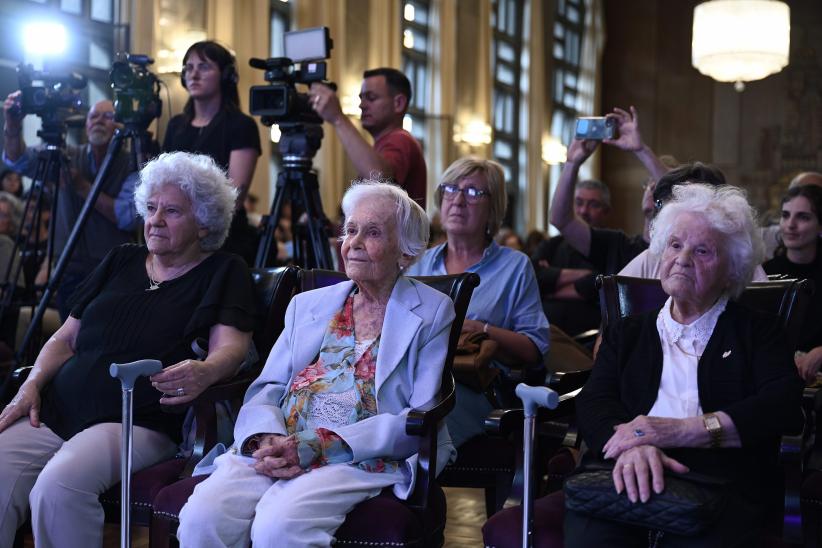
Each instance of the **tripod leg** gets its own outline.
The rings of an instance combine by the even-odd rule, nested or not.
[[[281,218],[283,204],[288,185],[287,178],[287,172],[283,171],[278,174],[275,193],[270,212],[266,220],[263,233],[258,248],[255,264],[255,268],[264,268],[272,265],[271,255],[273,251],[276,258],[276,243],[275,232]]]
[[[39,325],[41,321],[52,296],[58,287],[63,274],[70,260],[80,235],[84,228],[88,218],[92,212],[96,201],[102,189],[103,181],[108,177],[114,159],[121,149],[124,134],[122,129],[117,129],[111,141],[106,155],[97,174],[88,196],[68,237],[64,248],[55,266],[36,310],[32,316],[31,323],[24,337],[21,349],[27,348],[34,335],[34,326]],[[33,360],[35,355],[28,356]]]
[[[333,269],[327,228],[330,224],[322,208],[316,174],[308,171],[303,178],[301,188],[303,201],[307,216],[308,238],[310,245],[310,251],[314,258],[313,265],[319,268]]]

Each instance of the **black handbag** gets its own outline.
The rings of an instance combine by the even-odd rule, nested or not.
[[[722,487],[728,482],[715,478],[692,473],[684,474],[665,473],[665,489],[659,494],[652,492],[648,502],[631,503],[624,489],[620,495],[616,493],[612,476],[612,466],[591,464],[582,468],[565,482],[564,488],[566,509],[600,518],[678,535],[693,536],[702,532],[715,522],[723,510],[726,500]]]

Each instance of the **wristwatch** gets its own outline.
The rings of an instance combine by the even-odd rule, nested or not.
[[[712,448],[716,448],[720,447],[722,436],[722,427],[718,417],[714,413],[710,413],[703,416],[703,423],[711,438],[710,447]]]

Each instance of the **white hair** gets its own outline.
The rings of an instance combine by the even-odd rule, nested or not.
[[[219,249],[226,239],[234,213],[237,192],[227,175],[210,156],[183,152],[171,152],[162,154],[144,166],[140,172],[140,181],[134,193],[135,205],[140,217],[147,218],[147,200],[161,187],[167,185],[176,185],[190,200],[196,223],[201,228],[207,229],[207,234],[200,241],[200,246],[203,251],[213,251]]]
[[[358,204],[365,199],[385,198],[396,205],[395,214],[399,248],[402,253],[411,259],[409,265],[415,263],[426,249],[429,238],[430,228],[429,219],[421,206],[411,199],[405,190],[395,184],[369,179],[361,179],[353,182],[343,197],[341,205],[346,221]]]
[[[657,257],[661,257],[669,239],[671,231],[678,217],[686,212],[701,216],[710,228],[723,236],[725,246],[724,252],[728,259],[730,284],[727,291],[730,297],[737,298],[752,280],[754,270],[764,259],[764,246],[755,211],[748,201],[744,190],[730,185],[723,185],[718,187],[702,184],[677,185],[673,189],[673,199],[664,206],[650,226],[651,238],[649,252]]]

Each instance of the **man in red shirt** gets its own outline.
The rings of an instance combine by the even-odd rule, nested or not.
[[[332,124],[348,156],[351,160],[359,176],[363,178],[383,177],[392,179],[407,191],[424,209],[427,189],[425,162],[420,145],[413,136],[402,128],[403,117],[407,111],[412,95],[410,82],[401,71],[391,68],[378,68],[364,71],[360,95],[361,125],[375,140],[373,147],[366,141],[351,121],[342,111],[339,99],[333,90],[321,84],[313,84],[309,92],[312,107],[323,120]]]

